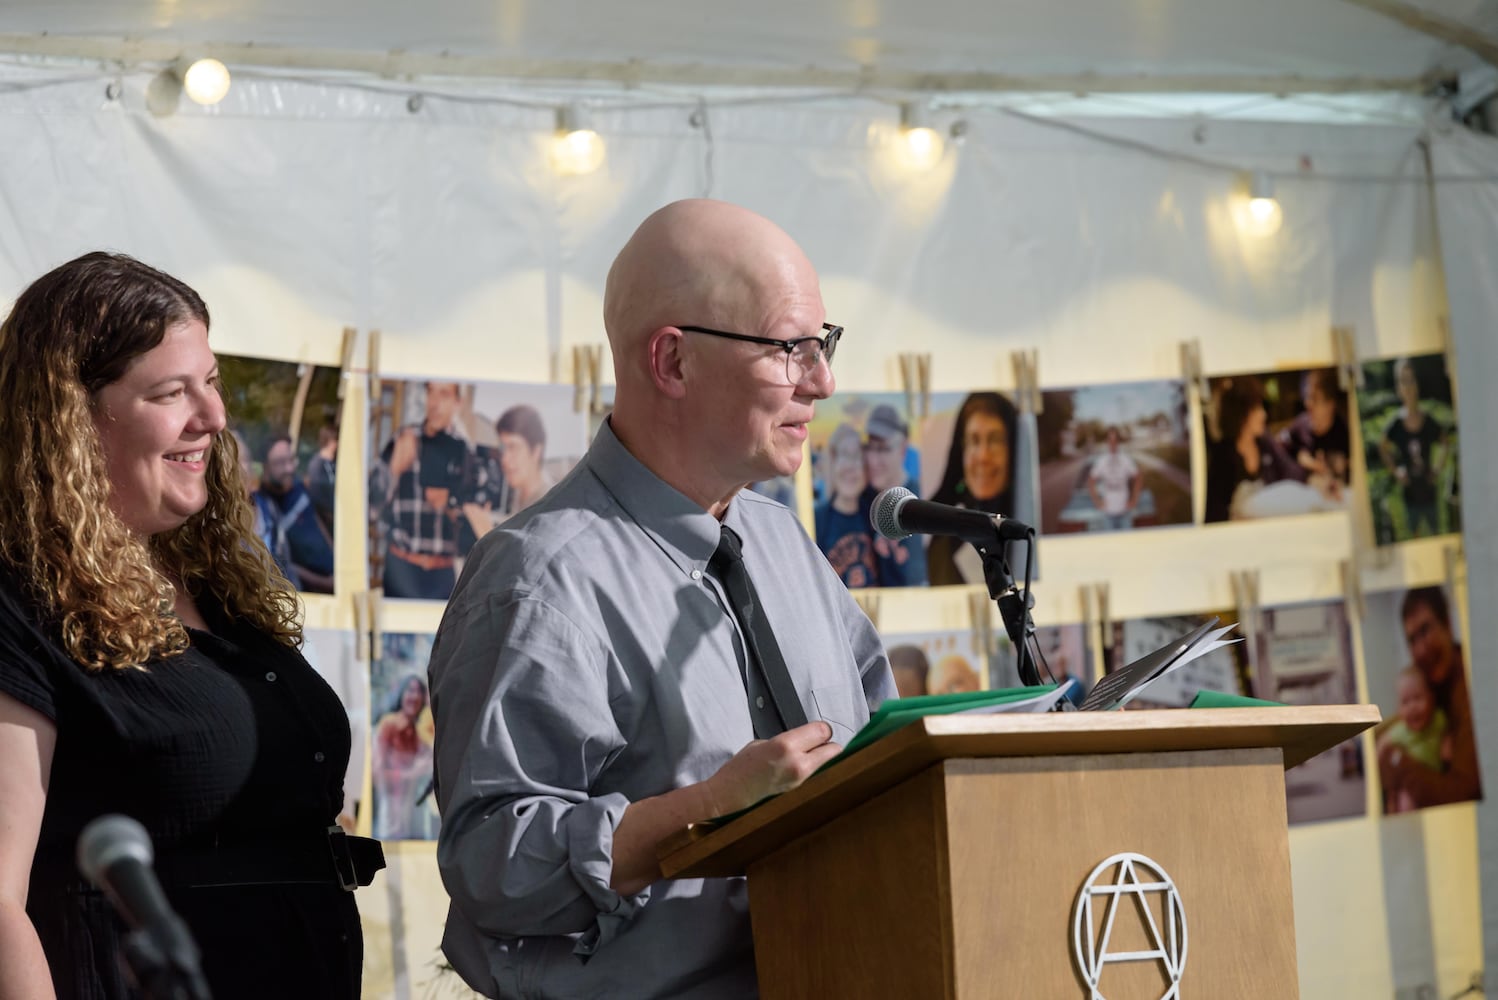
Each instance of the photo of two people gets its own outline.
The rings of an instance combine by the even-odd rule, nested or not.
[[[573,409],[573,387],[549,384],[473,383],[427,380],[382,382],[380,398],[370,411],[375,455],[369,480],[369,514],[372,534],[370,583],[390,598],[447,600],[466,556],[477,539],[539,499],[579,461],[583,451],[588,418]]]
[[[902,393],[837,395],[821,404],[810,427],[809,442],[812,459],[814,540],[848,588],[924,586],[927,582],[924,540],[914,536],[894,542],[877,535],[870,523],[870,512],[875,495],[891,487],[903,487],[919,495],[921,455],[912,443]]]

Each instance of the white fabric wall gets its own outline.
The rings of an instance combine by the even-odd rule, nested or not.
[[[155,120],[142,110],[146,77],[125,75],[122,100],[105,100],[106,77],[87,70],[4,67],[0,82],[0,305],[50,266],[98,246],[123,250],[187,279],[209,302],[219,351],[337,364],[343,326],[380,330],[380,373],[508,380],[567,379],[571,346],[601,342],[601,280],[614,253],[647,212],[677,197],[710,194],[765,212],[798,238],[820,270],[830,319],[849,328],[836,371],[842,389],[899,389],[898,353],[929,352],[935,390],[1012,385],[1009,351],[1038,348],[1043,386],[1163,378],[1180,373],[1179,343],[1198,339],[1208,373],[1331,363],[1333,325],[1352,325],[1364,356],[1440,349],[1443,300],[1418,128],[1138,120],[1067,122],[1169,151],[1157,156],[993,109],[965,109],[968,137],[927,174],[891,165],[892,107],[859,98],[707,100],[705,129],[690,124],[691,104],[649,93],[594,116],[609,144],[606,168],[583,178],[557,178],[545,160],[556,95],[470,87],[461,101],[429,94],[414,114],[404,93],[363,81],[241,77],[223,106]],[[1304,997],[1375,997],[1428,981],[1449,996],[1481,965],[1474,810],[1454,806],[1421,816],[1414,845],[1394,850],[1378,818],[1299,828],[1291,834]],[[1232,605],[1229,570],[1259,568],[1266,604],[1335,597],[1357,528],[1350,519],[1321,517],[1046,542],[1036,617],[1043,625],[1080,620],[1079,584],[1110,582],[1114,617],[1214,609]],[[410,995],[434,957],[440,897],[427,846],[399,850],[400,874],[364,900],[371,921],[371,996]],[[1245,238],[1233,224],[1234,167],[1279,170],[1284,227],[1275,237]],[[967,623],[966,595],[935,591],[885,597],[882,624],[898,631]],[[1440,546],[1415,544],[1363,576],[1366,587],[1434,582],[1442,577]],[[1458,330],[1486,336],[1491,277],[1456,313]],[[340,539],[361,535],[357,476],[341,475]],[[352,601],[342,597],[309,603],[309,622],[352,628]],[[421,606],[390,610],[386,629],[431,630],[437,612]],[[1484,211],[1468,220],[1472,245],[1490,247],[1498,206],[1488,188]],[[340,590],[357,589],[364,552],[340,548]],[[1480,435],[1463,436],[1470,496],[1477,496]],[[344,419],[344,460],[363,454],[353,411]],[[1413,884],[1429,898],[1425,907],[1396,906]],[[1478,679],[1479,716],[1494,696]],[[401,929],[395,955],[380,936]]]

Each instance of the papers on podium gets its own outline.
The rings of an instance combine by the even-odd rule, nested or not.
[[[1240,641],[1241,637],[1229,638],[1225,637],[1235,626],[1231,624],[1217,627],[1218,619],[1214,617],[1195,630],[1174,640],[1100,679],[1080,706],[1082,711],[1103,711],[1121,708],[1140,694],[1152,683],[1172,671],[1204,655]]]

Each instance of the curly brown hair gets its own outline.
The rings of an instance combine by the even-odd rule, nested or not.
[[[187,631],[174,612],[173,574],[197,601],[211,600],[230,617],[246,621],[290,646],[301,643],[297,598],[253,530],[253,511],[243,489],[236,444],[229,433],[215,435],[206,468],[207,505],[178,528],[143,540],[131,532],[110,506],[111,485],[94,418],[94,400],[100,389],[120,378],[135,360],[160,344],[169,328],[194,319],[208,325],[207,305],[187,284],[126,256],[94,251],[60,266],[25,289],[0,328],[0,539],[0,553],[73,660],[89,669],[143,668],[149,660],[178,654],[188,647]]]

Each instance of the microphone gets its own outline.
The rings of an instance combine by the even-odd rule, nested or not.
[[[1023,540],[1033,532],[1029,526],[1008,517],[919,499],[907,489],[896,486],[884,490],[874,498],[870,512],[870,524],[883,537],[897,541],[915,533],[958,537],[981,548],[1003,542]]]
[[[148,833],[138,821],[124,815],[108,814],[91,821],[83,830],[76,845],[79,871],[106,894],[132,932],[126,940],[124,954],[134,979],[146,995],[154,1000],[209,1000],[210,994],[201,972],[199,952],[184,922],[173,911],[152,869],[154,854]]]

